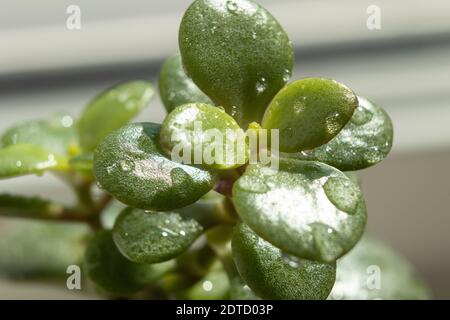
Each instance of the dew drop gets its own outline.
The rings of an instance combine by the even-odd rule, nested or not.
[[[73,124],[73,118],[70,116],[66,115],[62,117],[61,121],[61,125],[66,128],[68,128],[72,126]]]
[[[362,125],[370,121],[373,117],[373,113],[371,112],[367,109],[361,106],[359,106],[355,111],[350,121],[356,125]]]
[[[207,280],[208,281],[204,281],[202,285],[203,290],[208,292],[212,290],[213,288],[213,284],[212,282]]]
[[[346,177],[330,177],[323,186],[326,195],[330,202],[334,204],[338,209],[349,214],[355,214],[357,210],[359,204],[361,200],[360,190]]]
[[[120,163],[120,167],[123,172],[128,172],[132,170],[133,164],[131,161],[126,160],[122,160]]]
[[[22,167],[22,163],[19,159],[17,162],[16,160],[16,167],[18,167],[18,168]]]
[[[231,13],[235,14],[238,8],[238,6],[235,1],[229,0],[229,2],[228,0],[226,4],[227,10]]]
[[[284,82],[288,82],[290,80],[291,76],[291,71],[288,69],[287,68],[284,72],[283,76],[283,80]]]
[[[284,262],[288,264],[291,268],[297,268],[301,267],[302,263],[302,261],[298,258],[294,256],[290,255],[286,253],[282,253],[282,258]]]
[[[258,94],[262,94],[265,90],[266,92],[267,86],[267,82],[265,78],[263,78],[265,77],[261,78],[259,82],[257,82],[256,86],[256,90]]]

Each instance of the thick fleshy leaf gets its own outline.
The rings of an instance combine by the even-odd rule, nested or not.
[[[46,119],[32,120],[21,123],[11,128],[4,133],[1,138],[1,143],[3,147],[18,144],[29,144],[41,147],[54,153],[61,155],[65,155],[77,152],[79,148],[78,145],[78,137],[74,120],[69,114],[58,114]]]
[[[113,231],[113,238],[120,252],[131,261],[139,263],[154,263],[166,261],[176,257],[188,249],[192,244],[202,233],[203,229],[201,225],[193,219],[187,218],[183,218],[180,214],[171,212],[154,212],[131,208],[127,208],[120,214],[115,223]]]
[[[416,300],[429,298],[429,293],[422,281],[418,279],[412,267],[406,260],[384,244],[368,236],[364,236],[354,249],[342,258],[337,261],[337,270],[336,283],[328,299],[339,300],[370,300],[374,299],[393,300]]]
[[[213,104],[209,97],[204,94],[186,74],[182,65],[181,57],[178,53],[166,60],[160,72],[159,79],[159,90],[160,96],[167,111],[170,112],[177,107],[184,104],[193,103],[200,103]]]
[[[246,163],[248,155],[245,134],[233,118],[220,108],[205,104],[195,103],[180,106],[171,112],[165,119],[161,127],[161,145],[166,152],[173,159],[186,164],[199,164],[218,169],[228,169],[241,166]]]
[[[86,225],[78,224],[70,224],[27,221],[16,221],[8,226],[7,230],[2,231],[0,246],[0,274],[15,279],[31,279],[54,278],[64,279],[64,285],[68,275],[66,271],[69,265],[82,265],[83,257],[86,241],[90,233],[89,229]]]
[[[304,151],[294,154],[286,154],[285,156],[308,160],[315,160],[326,163],[341,170],[360,170],[371,166],[383,160],[391,150],[393,141],[393,127],[392,122],[387,113],[381,108],[362,97],[358,97],[359,102],[359,106],[355,111],[350,121],[338,135],[326,144],[312,150]]]
[[[152,284],[156,281],[163,275],[173,269],[175,265],[175,261],[169,261],[157,264],[138,264],[130,261],[121,254],[116,247],[113,240],[111,231],[104,230],[97,233],[91,240],[88,245],[85,256],[86,268],[88,274],[91,280],[102,289],[110,293],[117,295],[126,295],[134,293],[142,289],[147,285]]]
[[[6,194],[0,194],[0,216],[20,217],[29,218],[47,218],[55,216],[61,211],[61,207],[58,205],[48,200],[36,197],[28,197]]]
[[[170,160],[163,152],[159,146],[159,134],[160,126],[153,123],[135,123],[127,125],[112,133],[100,144],[95,153],[94,160],[94,172],[100,187],[107,191],[120,201],[132,207],[158,211],[166,211],[184,207],[195,202],[202,196],[212,189],[215,178],[214,174],[210,171],[195,167],[181,164]]]
[[[261,237],[287,252],[302,258],[327,262],[334,261],[350,250],[362,236],[366,221],[366,206],[359,187],[355,184],[343,173],[325,164],[317,162],[288,159],[280,159],[280,165],[279,170],[260,165],[249,165],[245,173],[235,184],[233,190],[233,199],[236,209],[243,221],[247,223]]]
[[[245,224],[241,224],[236,227],[232,243],[233,256],[237,267],[240,274],[250,288],[259,296],[264,299],[301,300],[318,300],[327,298],[334,284],[336,271],[335,263],[330,264],[300,259],[286,254],[266,241],[259,237]]]
[[[262,122],[262,127],[266,129],[279,129],[279,146],[281,152],[295,152],[312,149],[328,142],[339,133],[350,120],[355,109],[358,105],[358,98],[350,89],[334,80],[319,78],[307,78],[290,83],[277,94],[267,109]]]
[[[144,108],[148,105],[153,96],[154,92],[153,86],[148,81],[131,81],[113,87],[106,90],[93,99],[87,106],[81,116],[79,123],[80,139],[81,145],[85,151],[93,151],[102,140],[111,132],[125,125],[139,113]]]
[[[196,0],[186,12],[181,23],[179,35],[179,43],[183,64],[187,73],[199,87],[205,93],[218,105],[222,106],[244,127],[253,121],[260,121],[265,109],[275,95],[285,84],[289,80],[293,66],[294,57],[292,44],[284,30],[271,14],[253,1],[247,0]]]
[[[7,178],[24,175],[33,174],[40,174],[50,169],[61,170],[67,168],[67,163],[64,159],[41,147],[35,145],[25,144],[14,144],[0,150],[0,178]]]

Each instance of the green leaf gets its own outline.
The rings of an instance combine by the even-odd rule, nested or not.
[[[70,224],[29,221],[18,221],[9,225],[7,230],[2,230],[2,234],[0,244],[0,274],[15,279],[41,279],[56,278],[65,280],[68,276],[66,272],[68,266],[73,265],[81,265],[87,237],[89,236],[90,232],[87,226],[80,224]]]
[[[244,128],[253,121],[260,121],[264,111],[274,96],[285,84],[289,80],[293,66],[294,56],[292,44],[284,30],[271,14],[253,1],[245,0],[197,0],[187,10],[181,22],[179,34],[179,43],[183,64],[187,73],[199,87],[205,93],[218,105],[223,106]]]
[[[63,170],[67,168],[67,163],[64,159],[38,146],[26,144],[14,144],[16,145],[11,145],[0,150],[0,178],[7,178],[24,175],[33,174],[40,174],[50,169],[59,170]]]
[[[197,103],[193,103],[180,106],[171,112],[165,119],[161,127],[160,139],[161,145],[168,155],[172,155],[172,159],[179,158],[179,161],[187,164],[199,164],[217,169],[229,169],[238,167],[243,165],[247,162],[248,154],[245,133],[239,126],[234,119],[223,110],[217,107],[205,104]]]
[[[180,298],[190,300],[223,300],[228,298],[229,292],[229,280],[227,275],[222,267],[214,266],[211,271],[185,292],[181,296]]]
[[[335,263],[331,264],[322,263],[300,259],[286,254],[269,243],[260,238],[245,224],[240,224],[236,228],[233,238],[232,245],[233,256],[239,272],[242,277],[251,289],[260,297],[264,299],[303,300],[309,300],[326,299],[332,289],[335,279],[336,268]]]
[[[79,122],[80,140],[82,148],[86,151],[93,151],[100,142],[111,132],[121,127],[126,124],[132,119],[144,108],[148,105],[152,98],[154,93],[153,86],[148,81],[131,81],[113,87],[106,90],[93,99],[87,106],[82,114]]]
[[[78,138],[75,124],[73,118],[67,114],[57,114],[47,119],[33,120],[21,123],[11,128],[5,132],[1,138],[1,143],[4,147],[19,144],[29,144],[42,147],[42,148],[59,155],[66,155],[78,152]]]
[[[366,221],[366,206],[359,187],[355,184],[343,173],[327,165],[317,162],[286,159],[280,159],[279,171],[260,165],[249,165],[245,173],[235,184],[233,190],[233,201],[240,217],[260,236],[274,245],[289,253],[302,258],[326,262],[332,262],[350,250],[362,236]]]
[[[117,218],[120,214],[127,206],[120,202],[114,199],[112,199],[112,200],[105,208],[101,213],[100,218],[100,220],[102,228],[107,229],[113,229],[115,222]]]
[[[189,103],[199,103],[214,104],[195,84],[186,74],[183,68],[180,55],[176,54],[166,60],[160,72],[159,79],[159,92],[164,105],[167,111],[170,112],[178,106]]]
[[[130,260],[137,263],[154,263],[166,261],[176,257],[188,249],[192,244],[202,233],[203,229],[199,223],[192,219],[187,218],[183,218],[180,214],[171,212],[152,212],[131,208],[127,208],[120,214],[115,223],[113,231],[113,238],[116,245],[121,253]]]
[[[425,286],[417,277],[412,267],[406,260],[384,244],[368,236],[364,236],[355,248],[337,262],[337,270],[336,283],[328,299],[339,300],[370,300],[374,299],[393,300],[408,300],[429,299],[429,293]]]
[[[93,153],[85,153],[73,157],[69,159],[69,165],[74,169],[82,173],[87,174],[92,174],[93,168],[93,157],[94,157]]]
[[[306,78],[292,83],[281,90],[275,97],[267,109],[262,122],[262,127],[266,129],[279,129],[279,147],[281,152],[295,152],[312,149],[328,142],[339,133],[349,121],[358,103],[357,96],[347,87],[333,80],[318,78]]]
[[[180,164],[172,161],[164,154],[159,146],[159,134],[160,126],[153,123],[135,123],[127,125],[112,133],[100,144],[95,153],[94,160],[94,172],[100,187],[105,189],[121,202],[133,207],[158,211],[167,211],[186,206],[195,202],[213,188],[215,177],[212,172],[197,167]]]
[[[371,166],[383,160],[391,150],[393,141],[393,125],[387,113],[381,108],[362,97],[358,97],[359,102],[359,106],[355,111],[350,121],[336,137],[326,144],[315,149],[285,156],[308,160],[315,160],[326,163],[341,170],[360,170]]]
[[[174,268],[175,261],[169,261],[158,264],[138,264],[130,261],[123,256],[118,250],[114,244],[111,231],[104,230],[97,233],[89,243],[85,254],[86,270],[91,280],[102,289],[115,295],[127,295],[132,294],[142,289],[147,285],[155,283],[160,277]]]
[[[60,213],[62,208],[58,205],[48,200],[35,197],[26,197],[7,194],[0,194],[0,216],[18,217],[31,218],[46,218],[56,216]]]
[[[260,300],[250,288],[240,277],[236,277],[231,281],[230,286],[230,300]]]

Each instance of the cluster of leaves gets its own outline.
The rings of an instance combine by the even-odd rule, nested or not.
[[[78,204],[69,207],[42,199],[8,195],[0,195],[0,215],[89,223],[93,232],[76,233],[77,244],[87,244],[84,260],[85,271],[102,293],[119,297],[181,298],[190,299],[258,299],[395,298],[425,298],[426,293],[406,263],[380,244],[363,236],[367,217],[365,203],[355,174],[347,172],[371,167],[386,157],[392,146],[393,130],[391,121],[385,111],[337,81],[320,78],[308,78],[290,82],[294,59],[293,46],[284,30],[270,13],[251,0],[196,0],[187,10],[181,23],[179,37],[180,53],[168,59],[162,68],[159,81],[160,96],[169,114],[161,125],[153,123],[129,123],[149,102],[153,94],[152,85],[145,81],[128,82],[107,90],[91,101],[78,120],[64,114],[45,120],[26,122],[7,131],[1,138],[0,161],[0,177],[5,178],[51,171],[72,186],[78,197]],[[195,121],[201,121],[204,130],[239,130],[280,129],[278,170],[262,163],[244,164],[236,162],[190,165],[174,161],[169,155],[174,146],[171,137],[181,131],[193,132]],[[366,286],[366,264],[378,265],[388,281],[376,292],[368,292]],[[0,263],[7,271],[21,258],[7,253]],[[100,189],[93,193],[94,182]],[[69,258],[78,261],[79,255]],[[9,248],[0,248],[4,254]]]

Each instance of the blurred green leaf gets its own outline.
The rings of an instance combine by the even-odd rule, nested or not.
[[[366,221],[366,208],[361,191],[345,174],[330,166],[317,162],[288,159],[280,159],[279,170],[260,165],[249,165],[244,174],[235,184],[233,190],[233,199],[236,209],[243,221],[251,227],[256,233],[269,242],[287,252],[306,259],[328,262],[332,262],[350,250],[362,236]]]
[[[94,157],[93,153],[84,153],[73,157],[69,159],[69,164],[71,168],[79,172],[84,175],[89,176],[93,175],[93,159]]]
[[[81,116],[79,123],[80,140],[82,148],[86,151],[93,151],[100,142],[111,132],[121,127],[126,124],[148,105],[154,93],[153,86],[148,81],[130,81],[113,87],[106,90],[93,99],[87,106]]]
[[[228,299],[229,295],[229,283],[228,276],[220,265],[217,265],[212,267],[211,271],[190,288],[186,292],[182,293],[180,298],[190,300],[219,300]]]
[[[259,296],[264,299],[303,300],[318,300],[327,298],[334,284],[336,270],[335,263],[331,264],[322,263],[300,259],[283,253],[281,250],[260,238],[245,224],[241,224],[236,227],[232,243],[233,256],[239,272],[242,277],[251,289]]]
[[[142,289],[147,285],[155,284],[162,276],[173,269],[175,265],[175,261],[169,261],[157,264],[138,264],[130,261],[123,256],[117,249],[112,237],[112,231],[104,230],[99,232],[93,237],[89,243],[85,254],[86,270],[91,280],[102,289],[114,295],[120,296],[133,294]]]
[[[1,232],[0,239],[0,273],[4,276],[16,279],[66,278],[68,276],[66,272],[68,266],[73,265],[82,265],[83,255],[87,238],[90,234],[90,230],[87,226],[79,224],[67,224],[51,222],[23,221],[18,221],[5,226],[6,230]]]
[[[48,200],[35,197],[28,197],[6,194],[0,194],[0,216],[20,217],[29,218],[46,218],[56,216],[60,213],[62,208],[58,205]]]
[[[67,169],[67,164],[65,159],[39,146],[27,144],[15,144],[6,147],[0,150],[0,178],[7,178],[24,175],[33,174],[40,174],[50,169],[59,170],[63,170]]]
[[[1,138],[1,143],[4,147],[19,144],[29,144],[42,147],[50,152],[63,156],[78,152],[78,137],[74,120],[69,114],[57,114],[46,119],[33,120],[20,123],[6,131]]]
[[[337,262],[337,270],[336,283],[328,299],[339,300],[370,300],[374,299],[393,300],[412,300],[429,299],[429,293],[422,281],[418,279],[412,267],[406,260],[384,244],[368,236],[364,236],[355,248]]]
[[[187,73],[201,90],[207,94],[216,104],[225,108],[227,112],[233,116],[241,126],[245,127],[253,121],[260,121],[264,111],[274,96],[285,84],[289,80],[293,66],[294,56],[292,44],[284,30],[275,18],[266,10],[254,2],[246,0],[219,0],[215,1],[205,0],[197,0],[187,10],[181,22],[179,34],[179,43],[183,64]]]
[[[231,281],[230,286],[230,299],[233,300],[260,300],[260,299],[250,288],[240,277],[236,277]]]
[[[324,144],[329,141],[339,133],[350,120],[355,109],[358,105],[358,98],[350,89],[334,80],[319,78],[306,78],[294,82],[288,85],[277,94],[267,109],[262,122],[262,127],[266,129],[279,129],[279,147],[281,152],[297,152],[303,150],[308,150]]]
[[[203,229],[199,223],[192,219],[186,218],[177,213],[169,212],[153,212],[132,208],[127,208],[120,214],[115,223],[113,231],[113,239],[119,250],[122,254],[130,260],[137,263],[156,263],[166,261],[176,257],[188,249],[192,244],[202,233]]]
[[[170,112],[178,106],[189,103],[200,103],[213,104],[212,102],[194,83],[185,73],[182,64],[180,55],[176,54],[166,60],[160,72],[159,79],[159,89],[160,95],[167,112]]]
[[[371,166],[383,160],[391,150],[393,141],[393,125],[387,113],[381,108],[362,97],[358,97],[359,102],[359,106],[355,111],[350,121],[336,137],[326,144],[315,149],[293,154],[285,154],[284,156],[308,160],[315,160],[326,163],[341,170],[360,170]]]
[[[193,203],[213,188],[215,177],[213,172],[192,166],[184,165],[173,161],[164,154],[159,146],[159,134],[160,126],[153,123],[134,123],[126,126],[110,134],[97,148],[94,159],[94,172],[100,186],[120,201],[132,207],[158,211],[168,211],[186,206]]]
[[[234,119],[223,110],[217,107],[205,104],[197,103],[192,103],[177,107],[165,119],[161,127],[160,138],[161,146],[168,155],[174,155],[180,158],[180,162],[189,163],[198,163],[216,169],[229,169],[238,167],[243,165],[247,162],[248,154],[246,141],[244,132],[239,126]],[[198,150],[202,158],[196,159],[194,156]],[[201,127],[197,125],[201,123]]]

